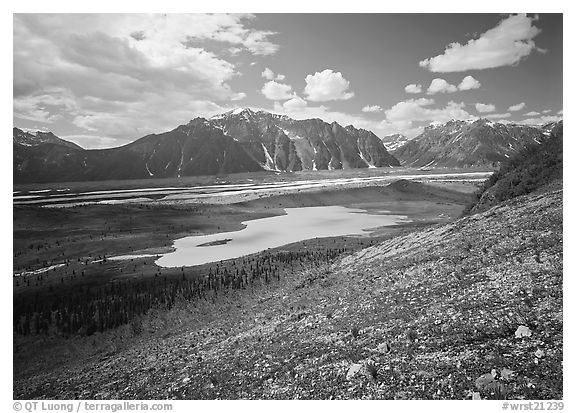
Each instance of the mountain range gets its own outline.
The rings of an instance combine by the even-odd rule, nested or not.
[[[473,167],[496,168],[527,145],[540,142],[545,135],[543,129],[536,127],[522,125],[497,123],[486,119],[478,119],[476,120],[452,120],[442,125],[431,125],[425,128],[422,134],[393,151],[394,156],[401,160],[403,166],[416,167]]]
[[[241,172],[321,170],[407,166],[412,167],[479,167],[494,168],[529,144],[540,141],[556,127],[555,123],[537,127],[496,123],[483,119],[472,121],[450,121],[445,124],[426,127],[423,133],[411,140],[402,135],[391,135],[381,139],[372,132],[349,125],[344,127],[336,122],[328,123],[320,119],[294,120],[287,116],[248,109],[236,109],[207,119],[199,117],[168,132],[148,135],[121,147],[96,150],[86,150],[49,132],[30,133],[17,128],[13,128],[13,170],[15,183],[28,183],[157,178],[224,174]]]
[[[230,111],[209,119],[197,118],[168,132],[149,135],[121,147],[98,150],[87,150],[49,134],[38,132],[34,135],[16,128],[13,131],[14,163],[14,179],[15,183],[34,182],[73,181],[178,177],[183,176],[224,174],[240,172],[320,170],[351,168],[371,168],[387,166],[400,166],[399,161],[388,152],[380,139],[370,131],[349,126],[343,127],[335,122],[329,124],[319,119],[297,120],[267,112],[245,109]]]

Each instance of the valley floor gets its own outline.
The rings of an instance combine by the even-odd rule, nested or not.
[[[562,190],[552,188],[548,191],[517,198],[486,212],[414,231],[397,231],[393,237],[335,260],[300,269],[278,282],[193,303],[181,303],[167,312],[155,311],[123,328],[58,344],[64,353],[74,351],[84,356],[50,368],[18,371],[25,359],[15,353],[14,398],[21,399],[240,399],[469,399],[473,397],[519,399],[561,399],[563,395],[562,244]],[[26,342],[19,342],[20,351],[26,352]],[[99,351],[81,353],[91,346]]]

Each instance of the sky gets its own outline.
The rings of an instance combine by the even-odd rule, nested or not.
[[[381,137],[399,132],[415,138],[427,124],[482,117],[505,123],[539,124],[561,119],[563,111],[563,14],[280,14],[13,14],[13,125],[26,130],[45,130],[90,149],[121,146],[148,134],[170,130],[198,116],[209,117],[241,106],[288,115],[296,119],[317,118],[371,130]]]

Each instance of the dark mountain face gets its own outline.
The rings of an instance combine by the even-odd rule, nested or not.
[[[313,119],[300,121],[262,111],[256,112],[246,109],[229,112],[209,119],[197,118],[168,132],[146,136],[122,147],[99,150],[84,150],[79,146],[56,137],[52,133],[32,135],[15,128],[13,132],[14,160],[14,179],[15,183],[99,180],[157,178],[202,175],[209,175],[269,170],[288,171],[399,166],[399,162],[387,152],[381,141],[371,132],[349,126],[345,128],[336,123],[329,124],[319,119]]]
[[[489,121],[484,119],[480,119],[473,122],[467,121],[451,121],[443,125],[427,127],[422,134],[411,140],[393,152],[394,156],[401,160],[402,166],[425,167],[441,166],[446,167],[486,167],[495,168],[517,153],[528,144],[540,142],[544,135],[540,129],[528,126],[510,124],[506,125]]]
[[[262,111],[256,112],[249,109],[233,111],[213,117],[209,120],[222,129],[224,133],[237,139],[264,169],[286,171],[379,167],[388,166],[399,166],[399,161],[389,154],[379,138],[371,132],[351,126],[343,127],[335,122],[329,124],[319,119],[296,120]]]
[[[149,135],[122,147],[100,150],[87,150],[72,148],[61,144],[45,143],[31,147],[14,142],[14,181],[18,183],[31,182],[78,181],[95,180],[154,178],[199,175],[210,175],[227,173],[259,171],[263,169],[248,155],[240,144],[204,119],[198,118],[185,125],[180,126],[172,131],[157,135]]]

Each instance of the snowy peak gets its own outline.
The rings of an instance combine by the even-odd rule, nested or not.
[[[244,119],[248,120],[254,117],[257,112],[250,108],[235,108],[235,109],[219,114],[212,116],[209,120],[217,120],[226,119],[234,117],[240,117]]]
[[[18,145],[32,147],[38,146],[44,144],[53,144],[62,146],[73,149],[84,150],[80,146],[76,144],[57,137],[51,132],[45,132],[41,131],[31,132],[24,131],[18,128],[13,128],[13,143]]]
[[[382,141],[387,150],[391,152],[399,148],[408,142],[408,138],[404,135],[400,134],[392,134],[394,135],[389,135],[382,138]]]
[[[295,120],[285,115],[280,115],[260,110],[256,112],[250,109],[242,109],[228,112],[213,117],[209,120],[228,134],[238,140],[264,169],[284,171],[313,170],[325,170],[349,168],[360,168],[390,166],[398,166],[399,162],[389,154],[380,140],[371,132],[361,129],[357,129],[350,125],[343,127],[336,122],[327,123],[320,119]]]
[[[529,144],[540,141],[543,136],[541,129],[528,126],[511,124],[503,124],[481,118],[467,121],[452,120],[444,124],[438,124],[425,128],[423,133],[394,151],[394,155],[401,160],[403,165],[417,167],[480,167],[495,168]]]

